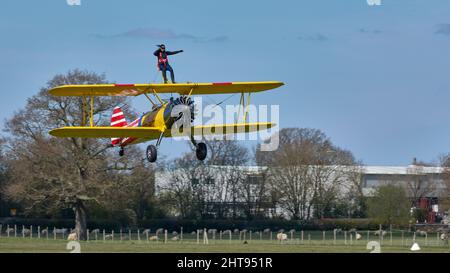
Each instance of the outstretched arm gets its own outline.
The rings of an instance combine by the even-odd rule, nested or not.
[[[166,51],[166,54],[169,55],[173,55],[183,52],[183,50],[179,50],[177,51]]]

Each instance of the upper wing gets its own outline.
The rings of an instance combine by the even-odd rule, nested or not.
[[[57,96],[135,96],[150,92],[163,93],[178,93],[184,95],[189,94],[192,90],[192,95],[220,94],[241,93],[246,93],[259,92],[276,88],[281,86],[285,83],[272,81],[265,82],[239,82],[217,83],[187,83],[165,84],[110,84],[88,85],[66,85],[57,87],[50,90],[50,94]]]
[[[151,127],[61,127],[53,130],[49,132],[52,136],[59,137],[69,137],[92,138],[121,138],[128,137],[152,139],[156,139],[160,136],[161,132],[159,129]]]
[[[242,133],[246,133],[259,131],[269,129],[277,124],[270,122],[257,122],[255,123],[251,123],[229,124],[218,124],[208,125],[194,126],[189,129],[191,129],[190,134],[193,135],[204,135],[202,136],[211,135],[224,135]],[[185,130],[173,131],[170,130],[165,132],[165,137],[176,137],[189,135],[189,132],[183,131]]]

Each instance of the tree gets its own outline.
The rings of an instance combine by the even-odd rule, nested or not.
[[[161,168],[159,164],[164,163],[161,159],[158,164],[148,162],[143,156],[143,151],[135,146],[129,146],[126,151],[126,156],[122,157],[115,155],[111,155],[108,174],[110,180],[115,182],[109,185],[105,192],[103,200],[104,207],[117,218],[118,215],[123,224],[134,225],[139,220],[143,220],[161,214],[157,207],[157,200],[155,198],[155,172]]]
[[[8,212],[9,205],[6,201],[4,197],[4,193],[7,180],[7,164],[6,159],[4,153],[4,147],[5,141],[4,139],[0,139],[0,217],[9,215],[9,210]]]
[[[428,197],[435,192],[436,188],[436,184],[431,176],[424,171],[424,167],[428,167],[431,165],[421,162],[417,162],[414,158],[414,161],[412,165],[408,167],[407,171],[408,177],[405,182],[406,184],[406,192],[407,196],[411,198],[413,203],[416,204],[419,200],[423,198]]]
[[[224,218],[229,216],[230,211],[233,218],[237,218],[244,193],[243,183],[246,179],[246,173],[243,172],[241,167],[246,165],[249,159],[248,150],[234,141],[219,140],[205,141],[210,155],[204,162],[196,160],[193,152],[187,154],[173,161],[167,171],[169,179],[163,188],[166,198],[171,198],[171,203],[175,206],[175,210],[183,217],[198,217],[202,218],[209,217]]]
[[[400,186],[390,185],[392,184],[387,184],[379,187],[375,189],[373,196],[368,199],[368,213],[370,218],[373,218],[381,224],[392,225],[390,224],[402,225],[407,224],[410,218],[410,211],[411,207],[409,198],[407,196],[404,188]]]
[[[75,216],[75,228],[80,240],[86,240],[86,220],[87,216],[86,205],[88,201],[100,202],[111,183],[109,174],[111,166],[108,161],[111,155],[107,150],[111,147],[108,140],[69,138],[59,139],[48,136],[48,131],[61,126],[80,126],[86,123],[88,113],[84,109],[83,105],[88,105],[88,101],[78,97],[56,97],[49,94],[48,90],[59,85],[70,84],[99,84],[106,83],[105,76],[85,71],[73,70],[64,75],[57,75],[36,95],[28,99],[26,106],[6,122],[6,130],[10,135],[8,142],[9,172],[11,179],[6,190],[8,197],[15,201],[25,204],[27,213],[35,212],[47,215],[66,207],[73,208]],[[96,125],[108,124],[112,106],[123,105],[126,112],[129,108],[126,99],[122,97],[95,97],[94,103],[95,107],[94,116]]]
[[[309,129],[288,128],[282,130],[273,137],[279,137],[279,148],[273,152],[263,152],[257,149],[256,156],[256,162],[261,166],[267,166],[272,190],[279,205],[288,212],[290,217],[294,219],[308,219],[312,217],[313,212],[316,217],[321,218],[340,195],[339,191],[342,186],[349,183],[349,179],[355,171],[355,160],[350,152],[334,146],[325,134],[319,130]]]
[[[440,165],[442,169],[442,173],[440,178],[442,179],[442,185],[440,185],[439,198],[439,206],[442,211],[447,212],[447,215],[450,211],[450,154],[445,154],[447,155],[442,155],[440,158]]]

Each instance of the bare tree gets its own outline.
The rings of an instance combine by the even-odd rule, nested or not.
[[[412,199],[413,204],[417,202],[421,199],[429,196],[435,193],[437,186],[435,182],[431,176],[424,171],[424,167],[431,166],[428,164],[415,162],[407,168],[407,177],[405,180],[405,188],[407,196]]]
[[[321,131],[313,129],[282,129],[278,134],[280,146],[276,151],[270,153],[266,152],[257,151],[256,160],[262,166],[268,166],[272,190],[277,198],[278,204],[288,212],[290,217],[294,219],[310,219],[314,210],[316,217],[322,217],[326,208],[335,200],[339,197],[339,190],[348,179],[349,166],[355,166],[355,161],[351,153],[334,146],[328,138]]]
[[[247,148],[240,146],[236,141],[206,141],[210,156],[203,163],[194,158],[193,153],[189,153],[178,159],[174,160],[168,170],[168,182],[163,191],[168,193],[165,197],[171,197],[172,201],[183,218],[184,217],[193,216],[202,218],[207,217],[225,218],[231,210],[233,219],[237,216],[241,201],[241,189],[242,182],[245,178],[245,174],[241,167],[245,165],[249,159]]]
[[[61,139],[50,137],[48,131],[57,127],[66,126],[79,126],[85,124],[88,115],[82,106],[88,102],[82,98],[76,97],[54,97],[48,93],[48,89],[65,84],[97,84],[106,83],[105,76],[78,70],[74,70],[65,75],[57,75],[36,95],[28,99],[26,106],[7,121],[6,129],[10,136],[8,140],[11,180],[6,191],[8,196],[13,200],[26,204],[27,212],[39,211],[48,213],[68,206],[74,209],[76,220],[74,225],[82,241],[86,238],[86,202],[92,200],[98,201],[109,186],[108,172],[109,168],[107,151],[110,146],[108,142],[94,139],[69,138]],[[122,97],[95,97],[95,124],[105,124],[109,122],[110,110],[113,106],[122,105],[128,111],[128,105],[126,99]]]
[[[117,214],[127,217],[128,223],[136,224],[138,219],[139,221],[151,216],[158,211],[157,204],[155,197],[155,172],[161,168],[159,164],[165,164],[161,159],[157,165],[149,163],[146,159],[142,157],[142,151],[136,146],[127,147],[127,156],[121,157],[114,155],[110,155],[110,160],[108,164],[108,178],[115,183],[110,183],[105,189],[105,193],[102,198],[102,203],[106,208],[117,216]]]

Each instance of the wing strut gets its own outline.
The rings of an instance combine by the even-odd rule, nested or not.
[[[90,122],[90,127],[94,127],[94,97],[92,96],[90,96],[90,118],[89,116]]]
[[[243,111],[243,120],[245,124],[247,121],[248,111],[250,103],[251,94],[249,91],[247,98],[247,102],[245,102],[245,93],[243,92],[241,93],[240,102],[240,106],[238,110],[238,113],[236,121],[237,124],[239,122],[241,107]]]

